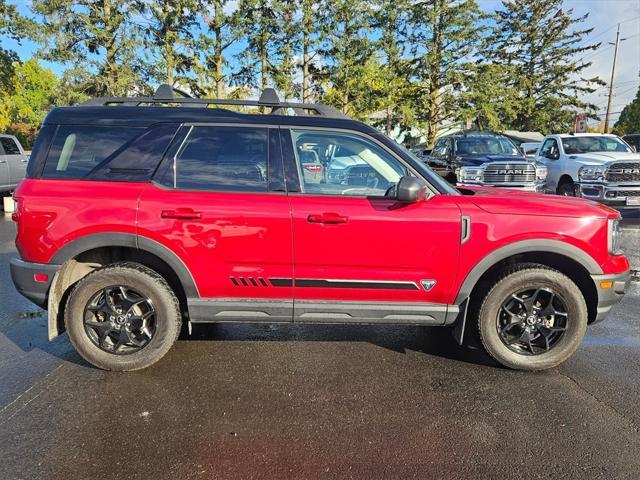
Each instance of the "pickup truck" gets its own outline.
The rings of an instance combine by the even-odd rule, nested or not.
[[[535,160],[547,166],[547,189],[554,193],[566,196],[575,196],[598,201],[616,208],[640,208],[640,154],[615,135],[587,133],[589,134],[560,134],[550,135],[545,138]]]
[[[13,191],[19,182],[25,177],[28,157],[20,143],[15,136],[8,135],[0,135],[0,193]]]

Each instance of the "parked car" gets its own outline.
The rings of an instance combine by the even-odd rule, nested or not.
[[[428,163],[432,167],[443,166],[440,172],[447,180],[460,186],[484,186],[503,187],[531,191],[544,191],[546,174],[546,167],[537,164],[523,155],[522,151],[509,139],[501,135],[486,133],[472,133],[474,134],[454,135],[441,138],[436,143],[432,152],[431,158]]]
[[[520,144],[520,148],[527,158],[535,159],[537,152],[542,144],[542,142],[525,142]]]
[[[568,134],[550,135],[546,137],[538,154],[538,161],[545,163],[548,171],[547,180],[548,189],[560,195],[576,196],[601,202],[617,208],[640,208],[640,154],[632,150],[628,145],[615,135],[586,133],[587,134]]]
[[[501,365],[535,371],[560,364],[577,349],[589,324],[603,320],[611,307],[621,299],[629,276],[629,262],[620,250],[619,212],[593,202],[482,187],[456,190],[404,148],[381,133],[326,106],[281,103],[272,89],[264,92],[260,100],[241,103],[271,114],[239,113],[222,108],[235,101],[175,98],[167,85],[152,97],[95,99],[84,105],[53,109],[45,119],[27,169],[27,177],[15,191],[17,232],[16,243],[20,258],[11,260],[11,275],[19,292],[48,311],[48,332],[51,339],[65,330],[80,355],[97,367],[112,370],[135,370],[152,365],[167,353],[183,325],[212,322],[389,324],[449,326],[460,344],[476,339]],[[320,182],[305,173],[303,165],[335,166],[338,162],[351,171],[345,176],[327,176]],[[219,108],[183,108],[196,105]],[[286,109],[298,115],[280,115]]]
[[[636,152],[640,152],[640,134],[630,134],[628,135],[624,135],[622,138],[625,142],[634,148]]]
[[[16,137],[11,135],[0,135],[0,194],[14,190],[17,185],[25,176],[26,169],[28,158],[22,146]]]

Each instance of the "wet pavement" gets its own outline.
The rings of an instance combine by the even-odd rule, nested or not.
[[[543,373],[521,373],[500,368],[479,351],[460,349],[445,330],[401,326],[198,326],[192,337],[180,339],[164,359],[145,371],[123,374],[95,370],[75,354],[65,335],[50,343],[46,339],[46,315],[16,293],[9,279],[8,260],[16,254],[13,244],[14,225],[0,216],[0,479],[49,479],[336,478],[523,478],[638,479],[640,466],[640,283],[633,283],[629,293],[605,322],[590,328],[581,349],[563,366]],[[624,229],[624,244],[636,267],[640,265],[640,227],[631,225]]]

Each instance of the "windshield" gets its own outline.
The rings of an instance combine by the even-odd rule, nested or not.
[[[521,154],[515,145],[509,140],[505,138],[479,137],[469,137],[465,138],[456,139],[456,155],[464,156],[465,155],[504,155],[515,156]]]
[[[399,147],[404,153],[415,161],[415,167],[427,180],[433,184],[442,192],[453,195],[459,195],[460,193],[455,189],[439,175],[429,168],[421,159],[401,144],[394,141],[395,145]]]
[[[562,143],[565,153],[569,155],[576,154],[598,152],[631,152],[628,146],[617,137],[597,136],[581,136],[579,137],[562,138]]]

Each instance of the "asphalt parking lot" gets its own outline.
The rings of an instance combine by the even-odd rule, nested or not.
[[[521,478],[638,479],[640,464],[640,282],[633,283],[629,293],[605,322],[590,328],[581,349],[558,369],[536,374],[516,372],[498,367],[479,351],[461,350],[445,330],[414,327],[292,326],[203,326],[177,343],[164,359],[147,370],[122,375],[94,369],[75,354],[65,335],[50,343],[46,339],[46,315],[16,293],[9,277],[8,260],[15,255],[13,223],[0,215],[0,479],[201,478]],[[636,269],[640,264],[640,225],[630,219],[624,231],[624,244]]]

